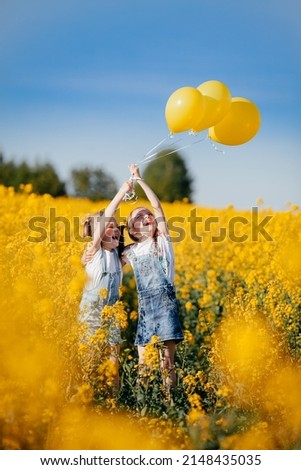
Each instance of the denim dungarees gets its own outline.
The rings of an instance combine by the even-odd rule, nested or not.
[[[107,267],[106,256],[103,249],[100,257],[101,267],[101,278],[98,286],[90,290],[84,289],[80,305],[79,321],[87,324],[89,329],[89,336],[95,335],[96,330],[103,326],[109,330],[108,340],[109,344],[117,344],[121,342],[120,328],[110,320],[110,323],[106,322],[102,317],[101,312],[105,305],[113,305],[119,298],[119,287],[121,283],[122,275],[121,265],[117,250],[113,249],[115,269],[114,273],[108,272]],[[103,298],[99,291],[103,288],[108,290],[107,297]]]
[[[130,248],[128,257],[133,267],[135,275],[138,294],[138,321],[135,345],[145,345],[151,342],[152,336],[158,336],[161,341],[172,340],[178,342],[184,339],[179,319],[178,302],[176,298],[174,285],[167,278],[160,263],[156,250],[152,250],[147,254],[136,256]]]

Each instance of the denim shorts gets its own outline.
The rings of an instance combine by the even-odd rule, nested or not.
[[[107,333],[107,337],[108,343],[112,345],[121,343],[121,339],[120,328],[112,318],[109,322],[102,316],[102,310],[105,304],[104,299],[98,294],[99,288],[89,291],[84,291],[80,304],[80,308],[79,321],[88,325],[89,336],[93,336],[99,328],[103,328]]]
[[[174,340],[178,342],[184,339],[179,319],[179,315],[178,302],[176,298],[174,286],[170,284],[166,284],[153,289],[149,289],[139,293],[138,296],[138,302],[139,306],[138,310],[139,314],[135,345],[145,345],[151,342],[152,336],[158,336],[161,341]]]

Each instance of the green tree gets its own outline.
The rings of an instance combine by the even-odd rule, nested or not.
[[[34,167],[32,172],[33,184],[33,188],[34,192],[41,194],[48,193],[54,196],[62,196],[66,194],[65,183],[60,180],[55,170],[51,164],[47,163],[42,165],[38,164]]]
[[[143,173],[143,177],[155,192],[161,201],[170,202],[187,198],[191,201],[192,191],[192,183],[193,181],[189,173],[183,158],[178,152],[175,152],[170,155],[165,155],[174,150],[170,149],[166,149],[158,153],[156,159],[149,163]],[[135,191],[139,197],[144,197],[144,193],[137,184]]]
[[[14,182],[16,171],[16,167],[13,161],[5,162],[3,153],[0,152],[0,184],[7,186],[14,186]]]
[[[20,188],[20,184],[26,184],[31,183],[33,187],[33,191],[39,194],[43,194],[48,193],[55,197],[64,195],[66,194],[65,183],[61,181],[54,168],[50,163],[42,164],[37,163],[33,167],[24,161],[19,164],[15,163],[13,160],[5,161],[4,156],[1,152],[0,155],[0,184],[7,186],[13,186],[17,192]]]
[[[76,197],[83,197],[88,198],[94,201],[98,200],[107,199],[112,199],[116,193],[118,189],[115,181],[113,177],[112,177],[100,168],[93,169],[88,167],[84,167],[79,169],[73,169],[71,173],[71,181],[73,192]]]

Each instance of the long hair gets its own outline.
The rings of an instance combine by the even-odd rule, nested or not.
[[[88,218],[85,222],[83,228],[83,237],[93,237],[94,231],[94,226],[93,228],[94,222],[94,218],[97,217],[101,217],[104,215],[104,211],[99,211]]]
[[[118,227],[120,231],[120,232],[119,244],[117,248],[119,258],[121,258],[122,254],[124,250],[125,244],[125,240],[124,231],[126,227],[125,225],[119,225]]]
[[[93,221],[94,217],[101,217],[104,215],[104,211],[99,211],[88,218],[83,227],[83,237],[93,237],[94,230],[93,227]],[[125,239],[124,235],[125,225],[121,225],[117,227],[120,231],[119,246],[118,244],[117,250],[119,258],[120,258],[123,252],[125,244]]]

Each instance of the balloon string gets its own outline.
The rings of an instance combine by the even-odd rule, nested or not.
[[[170,134],[162,140],[147,152],[142,160],[136,162],[135,164],[138,165],[148,161],[149,160],[153,157],[157,155],[157,151],[151,154],[149,153],[152,152],[161,145],[169,138],[173,138],[173,134]],[[183,139],[181,138],[174,142],[174,144],[179,142]]]
[[[177,152],[184,149],[188,148],[200,142],[205,140],[208,137],[204,137],[204,138],[199,139],[194,142],[191,143],[176,149],[157,157],[157,159],[162,158]],[[157,156],[157,153],[153,153],[155,154],[150,155],[145,159],[138,162],[141,165],[146,163],[152,159]],[[176,143],[180,141],[183,139],[179,139]]]
[[[157,144],[147,152],[146,153],[144,156],[145,157],[147,157],[150,152],[152,152],[158,147],[166,141],[170,135],[169,135],[163,139]]]
[[[224,156],[226,153],[226,152],[218,147],[211,139],[209,139],[212,146],[215,151],[218,152],[222,153]]]
[[[206,136],[191,143],[176,149],[164,154],[157,157],[157,153],[157,152],[154,153],[148,156],[142,160],[136,163],[141,165],[146,163],[156,157],[158,158],[157,159],[165,157],[181,150],[191,147],[191,146],[196,144],[207,139],[207,136]],[[138,199],[134,189],[130,192],[125,194],[123,198],[124,201],[128,202],[132,200],[135,200],[131,203],[135,203]],[[158,144],[152,149],[150,151],[154,150],[157,147],[163,142],[167,139],[164,139],[163,141]],[[182,140],[182,138],[175,142],[176,143]]]
[[[159,153],[157,152],[155,152],[149,155],[145,158],[137,162],[136,164],[139,165],[146,163],[151,160]],[[179,139],[175,142],[172,144],[176,144],[182,140],[182,138]]]

